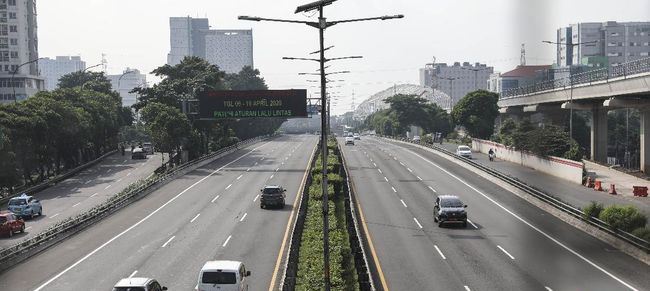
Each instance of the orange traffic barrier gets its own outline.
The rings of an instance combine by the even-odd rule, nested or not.
[[[597,191],[603,191],[602,184],[603,183],[599,180],[595,180],[594,190]]]
[[[644,186],[633,186],[633,192],[634,196],[641,197],[647,197],[648,195],[648,187]]]
[[[591,177],[587,177],[587,179],[585,185],[586,187],[593,188],[594,186],[594,182],[592,178]]]
[[[610,189],[608,193],[612,195],[617,195],[616,189],[615,188],[615,184],[610,184]]]

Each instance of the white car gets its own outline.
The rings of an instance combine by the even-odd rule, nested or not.
[[[348,136],[349,137],[345,137],[345,145],[353,145],[355,144],[354,137]]]
[[[356,140],[360,140],[360,135],[358,133],[354,133],[353,136],[354,139]]]
[[[247,291],[249,287],[247,277],[251,276],[251,272],[246,270],[244,264],[238,261],[207,261],[201,269],[198,279],[198,291]]]
[[[417,135],[415,136],[411,139],[415,142],[419,142],[421,141],[421,137]]]
[[[113,291],[159,291],[168,290],[167,287],[161,286],[155,279],[134,277],[135,278],[126,278],[122,279],[113,287]]]
[[[460,146],[458,146],[456,151],[456,155],[470,159],[472,158],[472,152],[470,147],[462,145]]]

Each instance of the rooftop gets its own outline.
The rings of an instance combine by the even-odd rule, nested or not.
[[[538,72],[552,68],[551,67],[551,65],[532,65],[528,66],[528,65],[524,66],[520,65],[515,68],[515,69],[502,74],[501,73],[501,77],[534,77]]]

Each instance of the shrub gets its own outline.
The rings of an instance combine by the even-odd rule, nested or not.
[[[650,242],[650,228],[637,228],[631,233],[635,236],[644,240],[648,242]]]
[[[599,218],[609,224],[613,229],[617,229],[629,232],[636,229],[645,227],[647,219],[644,215],[640,213],[635,207],[629,206],[618,206],[614,205],[606,208],[600,213]]]
[[[583,218],[588,220],[590,217],[594,217],[598,218],[604,207],[602,203],[598,203],[594,201],[592,201],[589,205],[584,208],[583,213]]]

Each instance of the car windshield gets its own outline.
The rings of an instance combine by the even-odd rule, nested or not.
[[[9,205],[14,206],[26,205],[27,203],[26,199],[13,199],[9,201]]]
[[[263,192],[265,194],[276,194],[281,193],[281,192],[280,188],[265,188]]]
[[[236,284],[236,274],[233,272],[204,272],[202,277],[202,281],[201,282],[205,284]]]
[[[441,201],[441,207],[446,208],[450,208],[463,207],[463,205],[461,201],[457,199],[445,199]]]
[[[469,147],[465,146],[460,146],[459,145],[458,150],[463,151],[469,151],[470,149]]]

